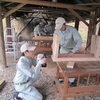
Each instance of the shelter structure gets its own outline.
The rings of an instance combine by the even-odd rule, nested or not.
[[[96,27],[96,26],[100,21],[100,1],[98,0],[0,0],[0,55],[1,53],[0,62],[0,69],[4,69],[7,65],[6,64],[6,57],[5,53],[4,38],[3,28],[2,19],[5,18],[6,18],[7,25],[10,26],[10,21],[8,21],[12,18],[16,18],[21,17],[26,18],[30,20],[29,22],[21,31],[17,36],[19,36],[21,33],[28,25],[33,19],[33,15],[37,13],[37,14],[40,13],[44,14],[43,18],[47,20],[55,20],[58,16],[62,16],[63,17],[68,21],[75,21],[75,26],[78,30],[79,25],[79,21],[81,21],[85,23],[88,27],[88,34],[87,45],[89,45],[91,41],[92,35],[95,35]],[[89,19],[89,23],[85,21],[87,20],[85,19]]]

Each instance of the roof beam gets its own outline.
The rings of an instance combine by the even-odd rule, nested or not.
[[[84,3],[82,4],[78,4],[76,5],[87,6],[85,5],[90,6],[99,6],[100,4],[100,3]]]
[[[23,3],[36,5],[43,6],[57,7],[60,8],[68,8],[72,9],[81,10],[89,11],[94,10],[94,8],[90,7],[83,6],[85,7],[78,5],[77,6],[75,5],[68,4],[60,3],[52,2],[44,1],[30,0],[2,0],[0,1],[6,2],[10,2]]]
[[[88,27],[90,25],[77,13],[72,9],[67,9],[80,20],[84,22]]]
[[[3,17],[3,18],[7,17],[19,9],[25,5],[27,4],[19,4],[19,5],[15,7],[6,13]]]

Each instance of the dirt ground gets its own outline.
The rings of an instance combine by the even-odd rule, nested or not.
[[[41,68],[41,76],[40,80],[37,81],[34,85],[40,92],[44,97],[44,99],[42,100],[61,100],[60,95],[59,97],[59,93],[56,93],[55,86],[53,83],[54,79],[55,79],[56,71],[56,65],[53,61],[52,63],[52,58],[51,60],[50,55],[48,55],[47,62],[47,67],[45,68]],[[2,90],[1,92],[0,90],[0,100],[13,100],[12,95],[15,90],[14,88],[13,81],[14,75],[15,77],[16,70],[15,66],[17,62],[18,61],[13,59],[13,54],[8,54],[6,55],[7,57],[7,64],[8,68],[5,68],[4,71],[0,71],[0,79],[4,79],[6,82],[6,84]],[[97,97],[90,96],[90,97],[85,96],[87,97],[81,97],[73,99],[76,100],[100,100],[100,97],[99,96]]]

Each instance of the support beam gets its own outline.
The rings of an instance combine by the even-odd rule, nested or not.
[[[72,14],[76,16],[79,20],[84,22],[88,27],[90,25],[77,13],[72,9],[68,9]]]
[[[5,52],[4,39],[3,29],[2,18],[2,8],[0,3],[0,70],[4,70],[2,69],[6,68],[6,59]]]
[[[60,8],[68,8],[72,9],[81,10],[90,11],[95,9],[91,7],[85,7],[87,6],[82,7],[84,6],[74,5],[68,4],[58,3],[45,1],[29,0],[2,0],[0,1],[7,2],[12,2],[16,3],[14,2],[19,3],[23,3],[36,5],[43,6],[57,7]]]
[[[100,5],[99,1],[98,3],[88,3],[76,4],[78,5],[85,6],[83,5],[92,6],[100,6]]]
[[[15,7],[6,13],[3,17],[3,18],[7,17],[19,9],[25,5],[27,4],[19,4],[19,5]]]

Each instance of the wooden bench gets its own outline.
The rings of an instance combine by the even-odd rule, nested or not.
[[[99,66],[96,65],[99,65],[100,63],[91,64],[89,63],[90,64],[84,63],[85,64],[79,63],[76,65],[75,65],[73,69],[70,69],[66,67],[68,65],[64,62],[60,62],[58,63],[57,61],[57,70],[55,82],[56,82],[56,88],[57,92],[61,93],[60,94],[60,98],[61,96],[62,100],[66,100],[66,98],[75,97],[85,96],[98,95],[100,94],[100,70]],[[68,78],[76,78],[77,82],[76,81],[76,86],[74,87],[70,87],[68,83],[69,83],[68,80]],[[64,81],[63,83],[59,83],[58,79],[63,77]],[[83,83],[82,79],[83,81],[85,78],[85,82]],[[88,65],[90,66],[87,66]]]
[[[37,50],[44,51],[52,51],[52,50],[51,46],[53,41],[53,37],[51,36],[36,36],[38,37],[33,37],[33,45],[35,45]],[[34,43],[38,42],[37,43],[37,44]]]

